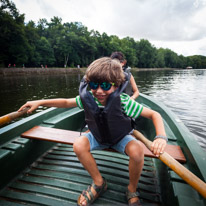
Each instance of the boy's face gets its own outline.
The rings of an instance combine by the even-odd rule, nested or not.
[[[104,106],[106,105],[107,99],[111,93],[115,91],[115,90],[118,88],[112,85],[110,89],[107,91],[103,90],[99,85],[98,88],[96,90],[92,89],[91,90],[95,98],[97,98],[98,101]]]

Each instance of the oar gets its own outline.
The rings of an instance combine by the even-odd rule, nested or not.
[[[164,154],[160,154],[160,155],[158,158],[170,168],[177,174],[186,182],[190,185],[197,191],[205,198],[206,198],[206,183],[204,182],[196,176],[186,168],[178,162],[166,152],[162,153]],[[142,134],[136,130],[134,130],[133,133],[135,137],[144,143],[149,150],[151,150],[151,146],[152,142],[149,140]]]
[[[29,109],[29,107],[28,107],[23,110],[19,112],[17,111],[10,113],[1,117],[0,118],[0,126],[1,126],[12,121],[13,120],[25,114]]]

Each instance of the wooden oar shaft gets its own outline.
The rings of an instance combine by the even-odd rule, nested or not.
[[[206,198],[206,183],[204,182],[196,176],[186,168],[178,162],[166,152],[165,152],[159,156],[159,159],[163,162],[177,174],[186,182],[190,185],[197,191],[205,198]],[[139,132],[135,130],[134,129],[133,133],[137,139],[138,139],[144,143],[147,147],[147,148],[151,150],[151,146],[152,142],[145,137]]]
[[[25,112],[26,114],[29,108],[25,108],[25,109],[19,112],[17,111],[10,113],[1,117],[0,118],[0,126],[1,126],[12,121],[13,120],[25,114]]]

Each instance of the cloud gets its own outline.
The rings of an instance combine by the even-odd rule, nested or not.
[[[184,56],[199,55],[204,55],[205,57],[206,51],[206,37],[204,38],[199,40],[189,41],[150,41],[156,48],[160,48],[160,47],[164,48],[168,48],[175,52],[179,55],[183,54]]]
[[[200,39],[204,37],[206,32],[206,27],[204,23],[204,20],[206,16],[206,7],[201,7],[195,8],[193,0],[175,1],[177,0],[169,1],[163,0],[143,1],[127,0],[128,4],[126,3],[121,4],[120,10],[118,10],[122,12],[114,15],[111,21],[110,32],[117,33],[123,36],[132,36],[135,38],[144,38],[152,40],[174,41],[191,40],[195,40]],[[111,25],[117,25],[112,27]]]
[[[41,12],[42,16],[46,16],[44,18],[50,19],[54,17],[55,16],[61,17],[62,15],[61,11],[58,11],[58,6],[55,4],[59,3],[56,1],[52,1],[54,2],[47,0],[33,0],[33,2],[35,2],[36,6],[37,4]],[[37,12],[37,17],[39,17],[38,20],[41,18],[43,18],[38,15],[38,9]]]

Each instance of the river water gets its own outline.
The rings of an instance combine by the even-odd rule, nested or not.
[[[194,137],[206,152],[206,129],[205,125],[206,119],[206,70],[162,70],[156,71],[150,70],[148,71],[139,71],[133,72],[136,82],[141,93],[146,94],[155,98],[163,103],[173,111],[184,123],[194,135]],[[79,82],[83,76],[78,74],[72,75],[65,75],[47,75],[27,76],[6,77],[0,76],[0,116],[1,116],[16,110],[24,103],[29,100],[56,98],[66,98],[75,97],[78,93]],[[37,112],[41,111],[46,108],[39,108]]]

